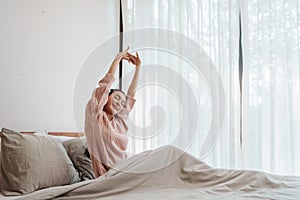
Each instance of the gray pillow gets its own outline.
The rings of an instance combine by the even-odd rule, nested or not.
[[[23,134],[7,129],[3,128],[0,134],[2,139],[2,162],[1,169],[2,191],[4,195],[21,195],[29,193],[39,189],[55,186],[70,184],[80,181],[79,176],[77,171],[74,167],[72,163],[60,141],[46,137],[29,134]]]
[[[67,151],[69,156],[71,159],[74,165],[78,171],[81,179],[82,181],[87,180],[95,179],[94,171],[93,170],[92,163],[90,159],[86,154],[85,156],[86,148],[87,150],[86,138],[83,137],[79,138],[73,139],[63,142],[63,145]]]

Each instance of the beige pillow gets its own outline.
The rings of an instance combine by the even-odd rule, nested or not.
[[[80,180],[77,170],[74,167],[63,146],[60,141],[46,137],[28,134],[23,134],[7,129],[3,128],[1,133],[2,143],[2,168],[1,166],[2,191],[4,195],[21,195],[29,193],[39,189],[55,186],[70,184],[77,182]]]

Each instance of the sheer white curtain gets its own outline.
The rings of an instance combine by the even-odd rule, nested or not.
[[[179,143],[185,140],[192,140],[191,145],[185,149],[199,158],[203,142],[212,120],[212,103],[210,93],[203,78],[195,69],[202,66],[193,66],[179,55],[175,55],[170,51],[159,49],[135,47],[135,40],[142,36],[132,30],[147,28],[154,28],[163,29],[179,33],[192,40],[202,47],[211,59],[217,70],[224,85],[225,95],[224,105],[226,109],[225,121],[223,131],[214,149],[203,159],[212,165],[219,167],[238,167],[239,164],[236,159],[239,155],[240,150],[239,107],[239,100],[240,96],[239,89],[238,63],[239,49],[239,5],[238,0],[214,0],[206,1],[190,0],[186,1],[178,0],[122,0],[123,9],[124,31],[131,31],[131,37],[124,39],[124,47],[128,45],[132,47],[132,52],[139,51],[143,64],[140,81],[141,84],[136,95],[137,100],[136,105],[130,117],[131,123],[129,133],[130,138],[128,150],[135,153],[173,142],[177,135],[181,135],[178,142]],[[155,76],[159,77],[164,71],[158,70],[150,75],[148,69],[158,69],[154,67],[160,66],[172,73],[164,75],[163,79],[168,79],[170,86],[161,85]],[[185,124],[183,132],[179,133],[179,128],[185,116],[191,124],[197,114],[198,120],[197,132],[191,132],[189,124]],[[183,85],[187,82],[196,98],[200,113],[193,113],[195,105],[191,105],[190,94]],[[163,42],[172,38],[166,35],[162,37],[157,37],[157,43]],[[132,71],[132,67],[124,63],[124,75]],[[127,88],[129,81],[125,79],[123,89]],[[172,74],[174,72],[181,77],[177,80]],[[151,126],[157,134],[151,133],[152,129],[144,128]],[[143,39],[146,43],[148,39],[146,35]],[[183,116],[183,112],[191,113]],[[148,84],[142,84],[147,80]]]
[[[244,139],[242,159],[243,166],[246,167],[265,170],[270,172],[288,174],[295,174],[300,175],[300,156],[299,152],[300,142],[300,4],[299,0],[281,0],[263,1],[255,0],[253,1],[241,1],[242,26],[243,44],[244,70],[243,95],[244,102],[243,109],[243,135]]]

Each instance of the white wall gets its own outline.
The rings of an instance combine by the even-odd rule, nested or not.
[[[0,100],[0,126],[22,131],[38,130],[61,131],[77,131],[77,127],[74,121],[72,98],[76,79],[82,65],[88,56],[99,44],[118,33],[118,17],[119,13],[118,0],[6,0],[0,0]]]

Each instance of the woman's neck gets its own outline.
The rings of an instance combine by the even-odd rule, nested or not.
[[[109,119],[111,122],[114,116],[110,111],[111,110],[107,109],[106,104],[103,109],[103,110],[106,114],[108,119]]]

